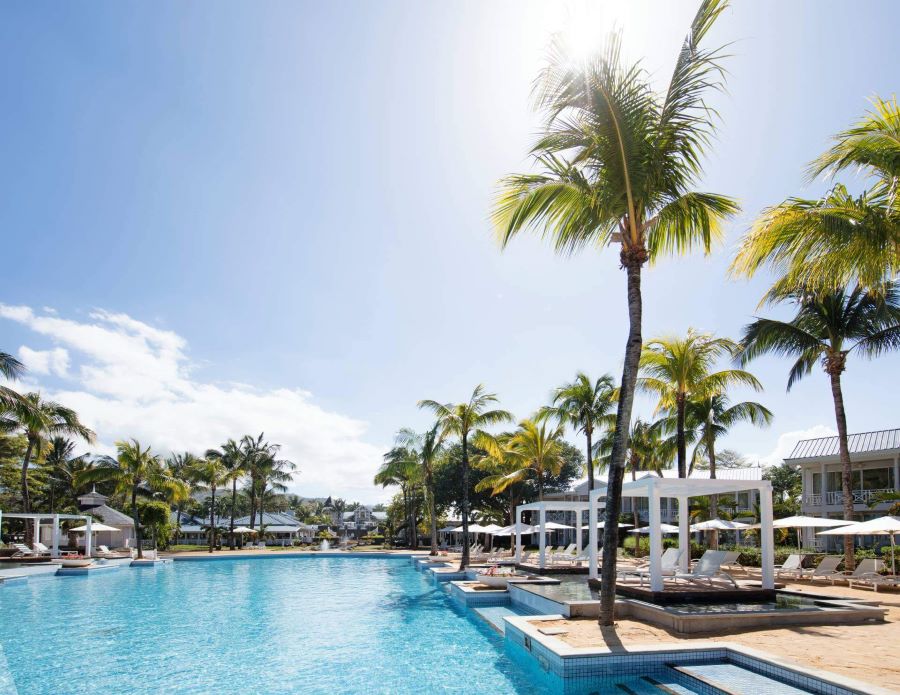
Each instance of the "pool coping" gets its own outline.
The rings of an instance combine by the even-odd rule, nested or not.
[[[254,555],[249,554],[207,555],[193,555],[189,556],[169,555],[163,556],[163,559],[170,559],[176,562],[200,562],[234,560],[265,560],[283,558],[317,558],[321,557],[336,558],[361,558],[384,559],[399,559],[408,560],[413,557],[421,556],[416,553],[364,552],[332,551],[288,551],[282,552],[261,553]]]
[[[724,641],[699,640],[687,646],[681,643],[662,643],[613,648],[596,646],[592,647],[574,647],[555,636],[544,634],[536,623],[567,619],[562,614],[533,616],[507,616],[503,619],[510,626],[560,659],[564,660],[597,657],[624,657],[645,655],[650,656],[661,653],[689,653],[719,651],[761,661],[793,673],[799,677],[808,679],[860,695],[897,695],[895,691],[869,683],[826,671],[809,668],[789,659],[736,643]],[[510,630],[506,629],[506,639],[510,639]]]

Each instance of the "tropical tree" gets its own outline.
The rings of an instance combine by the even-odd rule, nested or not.
[[[490,441],[486,442],[485,453],[474,457],[473,465],[476,469],[486,472],[486,476],[480,479],[473,488],[477,492],[490,491],[493,497],[505,492],[508,502],[508,510],[507,514],[510,526],[516,523],[516,508],[525,495],[524,484],[524,476],[516,479],[515,475],[522,470],[521,461],[517,455],[509,449],[509,441],[513,436],[513,432],[505,432],[492,437]]]
[[[701,159],[715,129],[716,114],[706,103],[709,93],[722,88],[721,51],[703,48],[702,41],[726,6],[724,0],[703,0],[684,41],[665,93],[654,94],[651,74],[638,64],[628,65],[621,56],[619,36],[610,38],[606,52],[583,61],[573,60],[560,40],[553,43],[549,64],[536,84],[537,103],[546,115],[546,131],[531,150],[541,172],[505,178],[492,215],[503,247],[525,229],[535,229],[552,238],[557,251],[568,254],[587,246],[595,248],[618,244],[620,265],[626,271],[629,326],[617,412],[616,433],[605,513],[600,624],[611,626],[614,614],[617,539],[622,479],[642,340],[641,272],[646,263],[666,254],[681,254],[700,246],[706,253],[721,235],[721,221],[737,212],[738,204],[728,197],[693,190],[702,172]]]
[[[33,392],[21,396],[6,412],[5,417],[12,426],[23,433],[27,439],[27,447],[22,461],[21,478],[21,491],[23,511],[27,513],[31,511],[31,503],[28,482],[28,469],[33,457],[40,455],[48,439],[56,435],[73,436],[78,437],[90,443],[94,441],[95,436],[93,431],[81,423],[76,412],[58,403],[42,399],[39,393]]]
[[[213,456],[198,461],[193,468],[194,478],[200,483],[198,490],[206,490],[210,492],[209,508],[210,514],[210,523],[208,540],[209,544],[208,552],[212,553],[216,545],[216,493],[220,486],[227,484],[230,478],[230,472],[224,461],[219,456]]]
[[[549,429],[546,423],[527,419],[520,422],[516,431],[509,436],[503,438],[502,443],[487,437],[482,438],[489,455],[510,463],[513,470],[505,474],[492,477],[491,487],[494,494],[502,492],[510,485],[523,482],[527,478],[533,476],[537,483],[539,500],[543,500],[545,476],[549,475],[558,475],[565,463],[562,438],[563,425]]]
[[[109,482],[114,485],[115,493],[130,498],[130,506],[135,528],[138,558],[143,558],[141,521],[137,502],[139,496],[149,496],[155,491],[188,494],[187,486],[182,482],[172,477],[161,464],[159,457],[151,453],[150,447],[143,447],[135,438],[128,441],[116,441],[117,456],[115,460],[105,456],[92,468],[84,471],[77,476],[76,481],[78,486],[96,483]]]
[[[638,380],[638,387],[659,396],[657,411],[674,416],[676,437],[678,474],[681,479],[687,477],[687,465],[686,410],[689,401],[709,398],[733,385],[743,385],[761,391],[761,385],[753,375],[743,370],[735,369],[712,371],[716,362],[724,357],[733,357],[739,349],[738,343],[726,338],[719,338],[689,329],[685,337],[667,337],[651,340],[645,346],[640,359],[643,376]]]
[[[265,502],[274,494],[284,494],[287,490],[286,483],[293,481],[293,473],[296,469],[296,464],[286,459],[280,459],[276,457],[280,449],[280,444],[267,444],[265,448],[252,463],[252,469],[255,473],[259,489],[258,501],[259,507],[260,529],[264,529],[264,516]]]
[[[820,199],[790,198],[775,206],[765,209],[743,240],[730,270],[737,276],[751,276],[764,266],[774,270],[779,277],[771,295],[782,294],[794,287],[805,286],[820,292],[861,284],[869,288],[877,288],[900,273],[900,111],[896,98],[885,100],[875,97],[871,111],[855,126],[836,135],[834,145],[810,165],[808,172],[810,180],[825,173],[831,176],[848,169],[862,172],[870,187],[860,195],[852,195],[844,185],[837,184]]]
[[[424,434],[418,434],[409,429],[401,429],[395,441],[399,446],[416,451],[424,485],[429,519],[430,541],[430,554],[435,555],[438,547],[437,532],[437,514],[435,501],[434,478],[435,467],[439,457],[443,455],[443,436],[437,423]]]
[[[432,411],[436,416],[442,437],[453,436],[459,437],[462,449],[462,479],[461,512],[463,532],[462,536],[463,546],[460,567],[465,568],[469,563],[469,477],[470,473],[469,446],[471,438],[485,438],[486,434],[484,428],[512,421],[512,416],[509,412],[491,407],[498,401],[495,394],[485,392],[483,385],[478,384],[467,402],[455,404],[451,403],[442,404],[433,400],[421,400],[417,407]]]
[[[235,550],[235,512],[237,497],[237,481],[247,473],[247,460],[241,447],[234,439],[229,439],[218,449],[208,449],[205,455],[208,460],[213,459],[221,461],[227,472],[225,483],[231,482],[230,518],[229,525],[229,546],[230,550]]]
[[[780,300],[796,306],[796,315],[789,321],[759,318],[745,328],[742,343],[741,361],[745,364],[760,355],[770,353],[796,359],[788,376],[787,390],[811,371],[816,363],[820,362],[830,381],[838,434],[839,453],[842,466],[842,489],[844,520],[853,520],[852,472],[848,441],[847,422],[842,386],[842,376],[851,352],[870,359],[900,346],[900,289],[895,282],[885,284],[884,292],[870,293],[858,286],[852,289],[823,293],[796,291],[781,296]],[[854,548],[852,536],[845,536],[845,567],[852,569],[854,565]]]
[[[589,492],[595,488],[594,467],[592,458],[593,438],[597,428],[603,426],[613,428],[615,421],[615,412],[617,392],[614,378],[606,373],[593,382],[584,372],[578,372],[573,382],[565,384],[555,390],[551,405],[541,409],[538,414],[538,418],[552,417],[562,424],[569,425],[586,437],[586,465]]]
[[[180,495],[174,501],[176,512],[175,534],[180,535],[181,522],[185,504],[197,489],[196,484],[195,468],[200,459],[190,452],[174,453],[165,460],[165,467],[172,478],[182,483],[181,490],[187,490],[185,495]]]
[[[55,436],[50,439],[44,458],[44,467],[48,469],[49,508],[52,513],[55,509],[60,497],[65,497],[70,500],[79,494],[80,490],[75,483],[78,474],[92,466],[92,457],[89,453],[74,457],[75,442],[60,436]]]
[[[416,513],[413,502],[413,490],[420,481],[422,472],[419,467],[419,455],[415,449],[405,446],[395,446],[384,455],[382,465],[374,478],[374,483],[383,487],[392,486],[399,486],[401,490],[404,518],[404,523],[407,529],[407,538],[409,545],[412,549],[417,549]]]
[[[15,380],[21,377],[25,370],[24,365],[10,354],[4,352],[0,352],[0,375],[9,380]],[[0,385],[0,409],[13,408],[22,397],[15,391],[6,386]]]

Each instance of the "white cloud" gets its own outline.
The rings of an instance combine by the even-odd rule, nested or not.
[[[765,467],[781,464],[786,456],[792,452],[799,441],[809,439],[834,436],[838,433],[830,427],[820,424],[804,430],[787,432],[780,435],[773,450],[768,455],[748,454],[748,458],[753,461],[758,461]]]
[[[18,352],[33,374],[68,374],[77,386],[54,392],[43,389],[47,395],[77,410],[85,423],[99,434],[98,450],[112,453],[114,440],[134,437],[162,452],[188,450],[199,453],[232,437],[265,432],[267,440],[282,444],[282,455],[299,465],[293,491],[308,495],[334,494],[367,502],[385,498],[385,493],[371,484],[384,448],[365,441],[367,423],[317,406],[308,390],[289,388],[261,390],[239,383],[212,383],[191,379],[186,340],[176,333],[154,327],[126,315],[95,310],[84,323],[37,312],[28,307],[0,305],[0,317],[12,320],[64,347],[41,351],[24,346]],[[70,353],[75,364],[70,373]]]
[[[25,346],[20,346],[18,353],[20,359],[29,371],[44,375],[52,374],[63,377],[67,375],[69,364],[69,355],[67,350],[63,348],[56,348],[44,351],[34,350]]]

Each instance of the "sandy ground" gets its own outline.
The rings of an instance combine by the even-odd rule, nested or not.
[[[840,626],[800,626],[742,631],[726,631],[685,636],[670,632],[658,627],[627,619],[618,621],[614,627],[601,629],[595,620],[565,620],[540,623],[541,627],[560,626],[570,631],[559,638],[575,647],[605,646],[611,647],[663,642],[690,642],[694,640],[727,641],[762,650],[811,668],[825,670],[900,692],[900,592],[880,590],[877,594],[872,591],[818,583],[788,583],[787,589],[809,593],[859,598],[880,603],[889,610],[884,623]]]

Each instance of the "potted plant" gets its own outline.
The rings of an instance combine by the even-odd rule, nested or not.
[[[59,559],[61,566],[65,568],[74,568],[90,566],[93,562],[93,558],[78,554],[70,554],[72,555],[67,555]]]
[[[513,578],[521,577],[523,575],[518,575],[513,567],[503,567],[494,565],[490,567],[483,572],[476,574],[476,581],[493,588],[505,588],[509,580]]]

